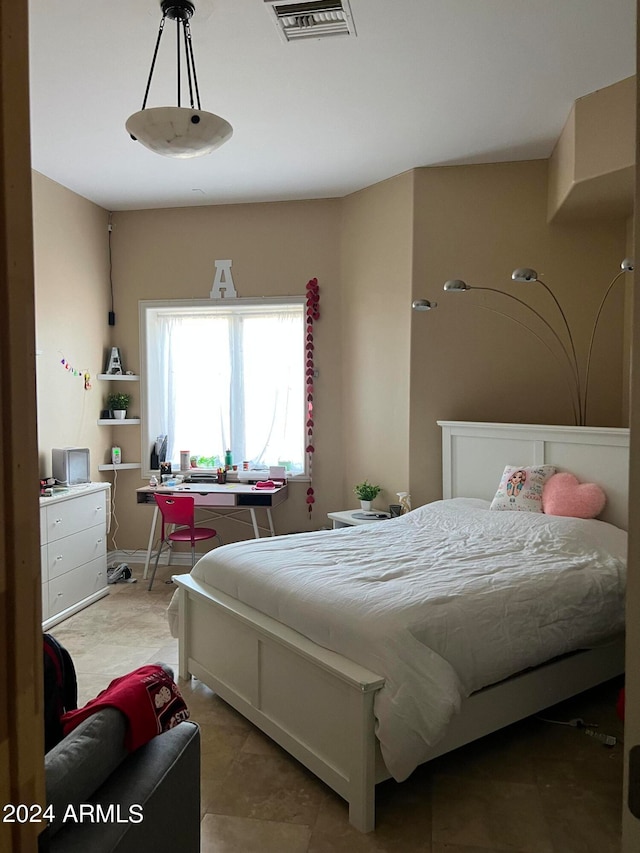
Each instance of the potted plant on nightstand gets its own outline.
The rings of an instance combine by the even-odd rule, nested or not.
[[[366,512],[371,510],[371,506],[372,502],[377,496],[381,490],[380,485],[373,485],[366,480],[354,487],[354,492],[359,499],[361,504],[361,509]]]
[[[107,407],[111,410],[113,419],[125,419],[131,399],[131,395],[124,393],[113,393],[108,396],[107,401]]]

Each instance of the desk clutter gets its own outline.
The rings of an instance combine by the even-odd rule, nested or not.
[[[151,451],[150,466],[153,473],[149,485],[154,487],[160,485],[172,487],[183,483],[224,484],[234,482],[253,485],[265,481],[272,481],[275,488],[285,485],[287,481],[286,467],[281,465],[269,466],[253,464],[246,460],[240,465],[233,463],[233,456],[230,448],[225,451],[223,464],[219,456],[199,456],[188,450],[180,450],[180,469],[174,472],[172,462],[166,459],[168,450],[168,435],[158,435]]]
[[[150,482],[151,487],[160,485],[172,487],[184,484],[216,484],[220,485],[238,483],[245,485],[254,485],[258,488],[277,488],[285,485],[287,481],[285,468],[278,466],[273,466],[269,468],[259,468],[243,470],[225,470],[221,468],[209,471],[192,469],[178,473],[173,473],[171,463],[164,462],[160,464],[159,472],[160,476],[152,475]]]

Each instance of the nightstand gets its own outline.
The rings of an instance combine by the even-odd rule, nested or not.
[[[356,509],[354,510],[328,513],[328,518],[332,520],[333,528],[336,529],[345,527],[361,525],[389,518],[389,513],[373,510],[371,516],[366,518],[354,518],[354,514],[365,514],[360,510]]]

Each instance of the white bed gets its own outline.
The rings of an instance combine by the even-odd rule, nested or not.
[[[454,423],[443,423],[443,500],[400,519],[356,528],[234,544],[203,557],[190,576],[179,575],[180,677],[197,676],[349,801],[351,823],[366,832],[374,826],[375,783],[392,775],[401,781],[418,764],[543,708],[622,672],[625,534],[601,522],[554,518],[532,513],[498,513],[487,510],[505,464],[551,464],[604,487],[609,499],[603,518],[620,528],[626,527],[628,430]],[[505,544],[504,525],[515,543]],[[559,541],[563,558],[556,560]],[[510,611],[511,623],[500,617]]]

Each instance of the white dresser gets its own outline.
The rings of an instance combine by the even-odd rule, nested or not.
[[[110,484],[106,483],[92,483],[87,485],[71,487],[68,491],[40,499],[41,570],[42,576],[42,614],[43,628],[47,629],[107,594],[107,520]]]

